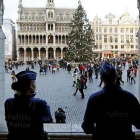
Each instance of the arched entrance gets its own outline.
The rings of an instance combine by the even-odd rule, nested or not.
[[[31,48],[27,48],[26,51],[26,59],[27,61],[31,61],[31,56],[32,58],[31,53]]]
[[[23,48],[19,48],[19,60],[23,61],[24,59],[24,49]]]
[[[46,49],[45,48],[41,48],[40,52],[41,60],[45,60],[46,56]]]
[[[34,60],[38,60],[39,55],[39,51],[38,48],[34,48],[33,50]]]
[[[53,51],[54,52],[53,48],[49,48],[48,51],[48,57],[49,59],[53,59],[54,57]]]
[[[61,58],[61,50],[62,49],[58,48],[56,50],[56,58]]]

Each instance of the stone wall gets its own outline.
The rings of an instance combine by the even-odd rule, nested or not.
[[[4,118],[4,110],[3,112],[4,108],[5,92],[5,76],[4,61],[4,50],[5,36],[3,32],[1,26],[2,28],[3,18],[3,14],[4,8],[2,0],[0,0],[1,5],[0,6],[0,126],[5,123]]]

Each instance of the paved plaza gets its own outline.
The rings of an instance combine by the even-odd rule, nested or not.
[[[89,80],[87,83],[88,88],[84,90],[85,95],[85,99],[81,99],[81,95],[79,91],[78,90],[77,96],[73,96],[73,92],[74,93],[76,88],[71,86],[73,82],[72,79],[72,74],[74,70],[73,68],[70,75],[66,70],[60,69],[60,71],[55,74],[52,74],[50,70],[47,74],[48,75],[40,75],[39,72],[39,66],[36,66],[34,70],[32,70],[38,73],[37,80],[37,88],[36,93],[37,93],[36,97],[46,100],[49,105],[50,105],[51,109],[52,116],[55,123],[54,111],[55,112],[56,111],[58,107],[62,107],[66,112],[67,119],[66,120],[67,123],[76,124],[81,124],[84,116],[85,110],[89,96],[93,93],[102,89],[103,85],[100,87],[98,86],[100,82],[100,78],[96,79],[95,80],[95,76],[93,73],[93,83],[89,83]],[[131,92],[137,97],[138,97],[138,81],[136,77],[135,81],[136,79],[136,84],[131,84],[127,82],[126,73],[127,67],[123,72],[123,76],[124,84],[121,83],[121,87]],[[9,73],[5,73],[6,83],[5,82],[6,88],[6,93],[5,99],[9,98],[14,96],[14,92],[11,88],[12,81],[11,78],[11,74]],[[14,71],[17,73],[22,70],[26,70],[26,66],[22,66],[24,67],[19,67],[19,69]]]

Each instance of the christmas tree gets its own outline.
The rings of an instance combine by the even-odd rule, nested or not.
[[[88,19],[87,20],[87,15],[81,4],[80,0],[79,0],[79,4],[78,8],[77,8],[72,20],[71,19],[70,25],[71,31],[68,35],[67,43],[68,47],[67,51],[65,52],[64,59],[67,61],[83,62],[87,62],[90,61],[97,56],[93,51],[95,41],[94,38],[94,33],[92,29]]]

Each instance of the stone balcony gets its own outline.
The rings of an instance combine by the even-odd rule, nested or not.
[[[78,124],[44,124],[44,128],[47,133],[48,131],[48,134],[51,139],[52,140],[91,140],[91,135],[86,135],[83,131],[80,125]],[[0,140],[6,140],[6,138],[8,131],[7,133],[7,128],[5,127],[1,128],[0,129]],[[134,128],[133,127],[133,132],[135,132],[135,138],[136,140],[140,140],[140,131],[138,131]]]

